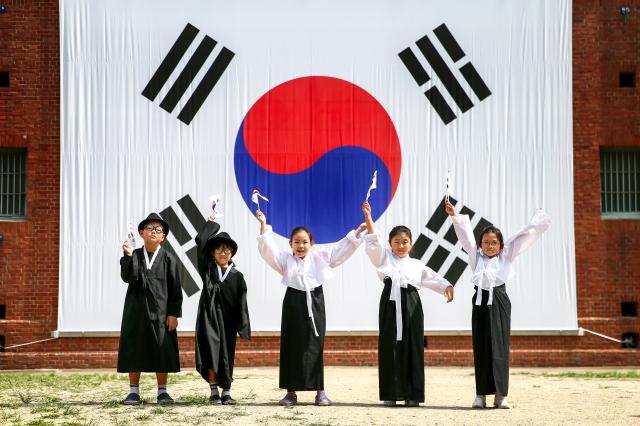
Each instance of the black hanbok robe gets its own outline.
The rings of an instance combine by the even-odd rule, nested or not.
[[[510,334],[511,318],[511,303],[506,291],[506,286],[502,285],[493,288],[493,303],[488,306],[489,291],[482,290],[481,306],[475,304],[478,293],[476,292],[472,299],[473,306],[472,311],[472,338],[474,354],[474,364],[476,388],[476,395],[487,395],[496,394],[504,396],[508,396],[509,377]]]
[[[120,259],[121,277],[128,285],[123,312],[119,344],[117,368],[117,372],[179,372],[180,368],[177,334],[176,330],[169,332],[165,324],[167,316],[180,317],[183,297],[176,260],[171,254],[161,248],[150,270],[147,268],[142,247],[133,251],[132,257],[125,255]]]
[[[394,401],[407,400],[419,402],[425,401],[424,348],[424,316],[421,300],[416,287],[409,285],[405,288],[401,288],[402,324],[402,340],[397,340],[396,319],[396,303],[390,299],[391,289],[391,279],[387,276],[384,281],[385,285],[380,298],[379,313],[378,364],[379,376],[379,396],[382,401]]]
[[[203,283],[203,287],[199,302],[196,324],[196,368],[205,381],[209,381],[208,371],[213,368],[216,378],[216,383],[224,389],[230,388],[233,378],[236,341],[236,334],[245,339],[250,339],[250,322],[246,297],[247,293],[246,283],[241,272],[234,268],[230,271],[224,281],[220,281],[215,261],[211,256],[208,243],[217,233],[220,227],[216,222],[208,221],[196,238],[198,249],[198,267]]]

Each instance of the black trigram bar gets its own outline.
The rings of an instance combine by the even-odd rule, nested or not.
[[[421,86],[430,80],[430,78],[426,71],[412,51],[409,47],[398,54],[400,58],[418,85]]]
[[[442,82],[449,93],[462,112],[465,112],[473,107],[473,103],[448,67],[445,62],[427,36],[425,35],[416,42],[416,44],[431,66],[433,70]]]
[[[434,108],[441,119],[445,124],[449,124],[449,123],[457,118],[453,111],[446,102],[446,101],[438,89],[434,86],[429,89],[425,92],[425,95],[431,104]]]
[[[171,113],[192,84],[200,70],[213,51],[218,42],[206,34],[161,102],[160,107]],[[188,126],[213,89],[228,66],[235,54],[226,47],[222,47],[220,52],[204,75],[178,115],[178,119]],[[188,48],[194,40],[200,30],[188,23],[141,94],[153,102],[161,89],[167,82],[170,76],[186,53]]]
[[[465,79],[468,83],[480,101],[481,101],[488,97],[491,93],[491,92],[482,79],[476,70],[470,62],[469,62],[459,69]]]
[[[432,231],[437,234],[442,226],[446,222],[448,215],[444,208],[444,204],[445,198],[443,198],[427,223],[426,227]],[[454,205],[457,204],[457,200],[452,197],[449,197],[449,201]]]
[[[218,55],[198,86],[178,116],[178,119],[188,125],[191,121],[215,86],[233,58],[235,54],[230,50],[224,47]]]
[[[421,259],[424,254],[427,250],[432,241],[430,238],[421,233],[418,237],[413,245],[409,255],[412,258]]]
[[[164,249],[172,255],[177,260],[178,264],[178,271],[180,278],[182,288],[189,298],[200,290],[200,289],[193,278],[190,273],[181,261],[178,255],[169,240],[165,239],[161,244]]]
[[[164,59],[141,94],[151,101],[154,101],[160,90],[176,67],[192,42],[195,38],[199,31],[196,27],[188,23]]]
[[[447,24],[442,24],[433,30],[436,36],[454,63],[461,59],[466,55],[451,33],[446,25]]]
[[[160,107],[171,113],[192,82],[198,72],[213,50],[217,42],[207,35],[201,42],[193,55],[189,60],[160,104]]]
[[[450,253],[447,249],[439,245],[429,259],[426,265],[435,271],[438,271],[442,266],[446,260]]]
[[[172,234],[173,234],[180,245],[181,246],[185,244],[192,239],[188,232],[184,226],[171,206],[170,206],[163,210],[159,213],[162,218],[168,223]]]
[[[189,195],[186,195],[177,201],[178,204],[195,230],[198,232],[206,223],[206,221],[195,204],[192,199]]]
[[[467,263],[460,258],[456,257],[446,273],[445,272],[444,278],[448,280],[454,287],[462,275],[467,265]]]

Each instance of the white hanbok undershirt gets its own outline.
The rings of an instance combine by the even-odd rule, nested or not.
[[[527,249],[547,230],[551,223],[550,219],[543,210],[537,209],[528,224],[505,242],[502,251],[496,256],[489,258],[478,248],[468,214],[451,216],[455,232],[464,249],[469,255],[469,261],[470,267],[473,272],[472,282],[477,288],[475,305],[480,306],[482,301],[481,289],[489,291],[488,305],[493,305],[493,288],[504,284],[516,274],[512,268],[512,262],[516,257]]]
[[[364,236],[366,242],[365,251],[374,266],[381,281],[387,277],[391,279],[390,301],[394,301],[396,305],[396,334],[398,342],[402,340],[402,331],[403,327],[401,299],[401,288],[406,288],[411,285],[417,288],[426,287],[442,295],[451,284],[447,280],[432,270],[419,260],[408,256],[404,257],[397,257],[384,241],[379,233],[375,232]]]
[[[261,257],[277,272],[282,275],[282,284],[295,289],[306,292],[306,296],[308,312],[313,324],[315,335],[319,336],[316,327],[312,310],[311,290],[322,285],[333,277],[332,269],[344,263],[356,250],[363,240],[355,236],[355,231],[351,231],[341,240],[328,248],[318,249],[312,248],[302,260],[290,251],[281,251],[277,246],[273,238],[273,232],[271,226],[267,226],[266,232],[258,236],[258,246]]]

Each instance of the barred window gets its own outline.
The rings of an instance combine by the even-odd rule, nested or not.
[[[5,219],[22,219],[26,218],[27,196],[26,192],[27,186],[26,182],[27,170],[27,155],[26,149],[0,149],[0,220]]]
[[[640,148],[601,148],[600,157],[601,195],[601,210],[603,217],[622,218],[640,218]]]

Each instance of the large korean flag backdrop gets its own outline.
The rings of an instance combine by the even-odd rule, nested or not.
[[[61,199],[59,331],[119,331],[126,286],[120,279],[119,260],[129,221],[136,230],[139,221],[155,210],[172,226],[164,248],[179,257],[184,297],[180,331],[193,330],[202,283],[195,270],[194,237],[211,211],[209,195],[222,194],[220,224],[240,245],[234,261],[246,276],[252,328],[257,331],[279,331],[284,286],[258,255],[256,238],[259,228],[250,194],[255,188],[270,200],[261,204],[283,250],[288,249],[288,233],[296,224],[311,227],[319,249],[333,243],[362,222],[361,204],[376,170],[377,186],[370,198],[376,226],[386,235],[394,225],[405,224],[414,231],[414,256],[456,284],[454,303],[427,289],[421,291],[427,331],[469,330],[472,290],[466,257],[442,208],[447,181],[457,209],[470,215],[477,231],[489,223],[499,226],[507,237],[527,223],[534,208],[543,207],[554,221],[547,233],[515,262],[516,276],[506,284],[512,300],[514,330],[572,330],[577,329],[572,181],[571,0],[524,1],[379,0],[269,1],[61,0]],[[381,284],[361,247],[324,286],[329,331],[376,331]]]

